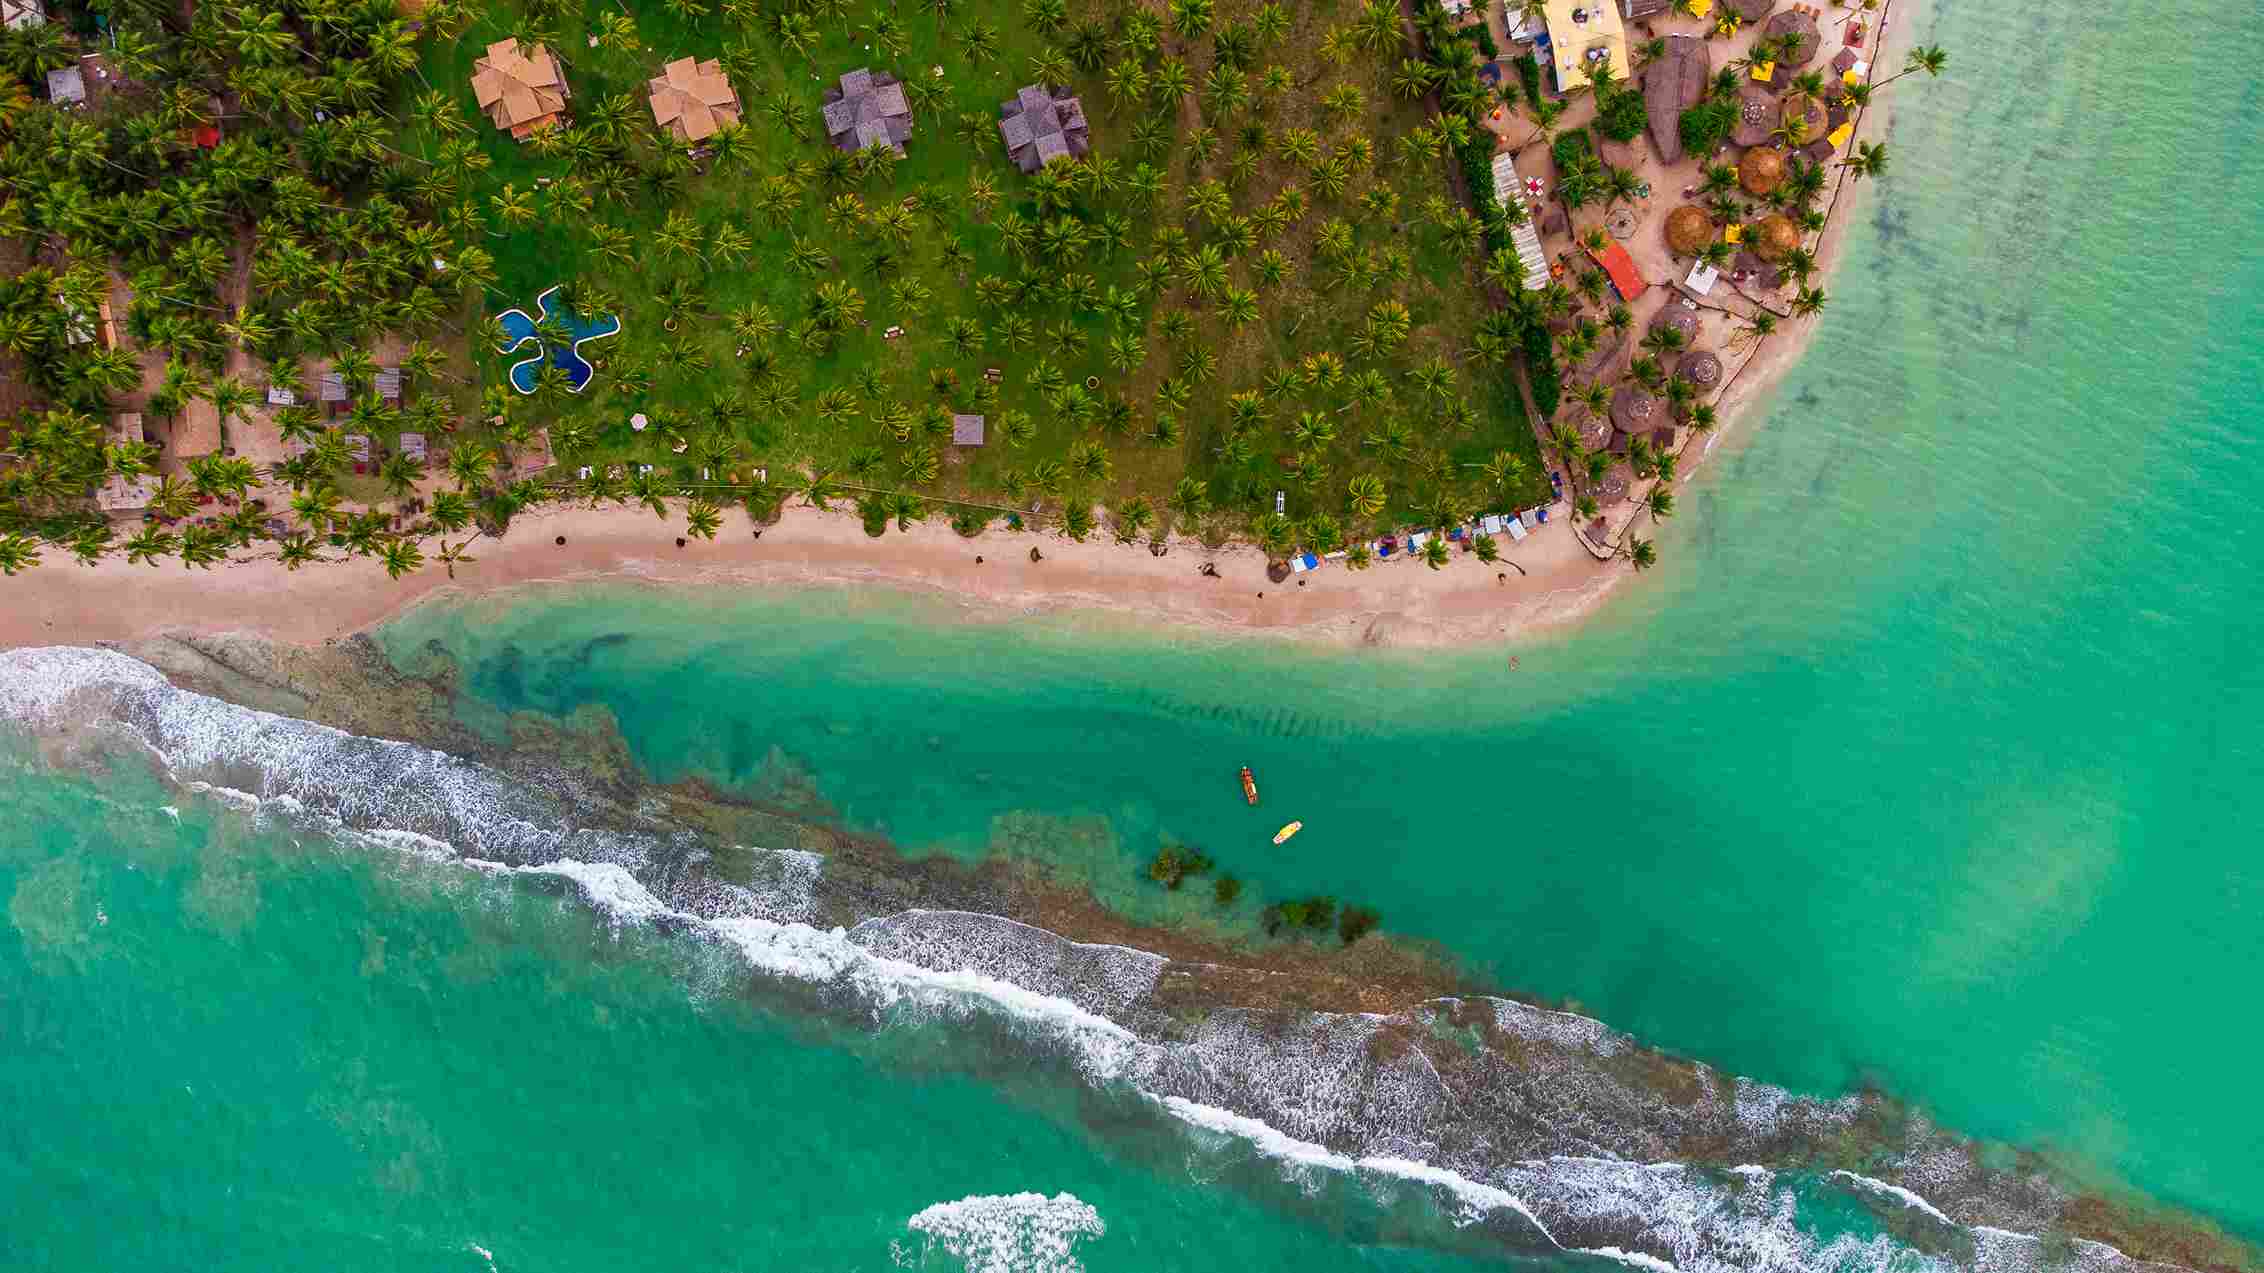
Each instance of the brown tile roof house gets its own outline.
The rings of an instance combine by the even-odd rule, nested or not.
[[[826,130],[834,146],[853,153],[873,145],[890,145],[900,155],[905,153],[904,143],[912,133],[911,114],[902,84],[889,74],[862,68],[841,75],[839,87],[825,89],[823,111]]]
[[[656,125],[668,130],[679,142],[694,143],[704,140],[726,125],[740,122],[741,103],[716,58],[702,62],[690,56],[666,63],[663,75],[649,80],[650,103]]]
[[[1057,94],[1045,85],[1030,85],[1019,90],[1015,98],[1001,104],[999,130],[1010,157],[1026,173],[1033,173],[1057,159],[1081,157],[1089,151],[1089,129],[1078,98]]]
[[[504,39],[490,45],[485,55],[475,62],[472,86],[478,104],[498,128],[523,141],[535,132],[556,125],[570,95],[559,63],[546,47],[534,45],[522,52],[516,40]]]
[[[209,401],[192,399],[174,416],[157,430],[159,443],[164,447],[166,460],[183,466],[189,460],[219,452],[222,448],[222,432],[218,411]]]
[[[985,445],[985,416],[978,414],[954,414],[953,418],[953,445],[979,447]]]

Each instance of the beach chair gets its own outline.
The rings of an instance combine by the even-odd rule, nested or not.
[[[1521,541],[1527,537],[1528,532],[1519,520],[1513,517],[1505,523],[1507,533],[1513,542]]]

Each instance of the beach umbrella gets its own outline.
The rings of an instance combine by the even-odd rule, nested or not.
[[[642,432],[649,426],[649,420],[645,413],[640,412],[632,415],[629,422],[633,430]]]

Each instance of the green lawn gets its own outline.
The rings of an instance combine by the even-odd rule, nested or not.
[[[1113,102],[1104,71],[1125,57],[1112,39],[1103,71],[1072,76],[1092,125],[1093,158],[1113,160],[1119,183],[1146,157],[1166,176],[1164,196],[1143,210],[1127,189],[1078,191],[1066,211],[1090,228],[1121,217],[1128,241],[1057,258],[1009,251],[997,223],[1011,216],[1040,220],[1031,181],[1009,163],[991,122],[1047,47],[1069,48],[1073,26],[1042,36],[1019,5],[970,0],[941,23],[925,8],[900,9],[904,52],[873,48],[870,11],[817,20],[821,36],[806,58],[716,12],[690,20],[661,5],[630,5],[641,49],[617,54],[586,45],[587,20],[622,10],[596,4],[556,29],[580,121],[610,94],[632,97],[636,163],[649,170],[665,147],[645,105],[645,82],[670,58],[751,48],[737,83],[749,125],[747,154],[671,185],[638,179],[618,202],[599,195],[588,214],[553,209],[539,196],[531,223],[510,228],[495,217],[493,196],[575,172],[569,159],[515,143],[470,111],[470,67],[489,42],[517,30],[519,7],[498,4],[456,36],[427,42],[421,75],[460,97],[491,168],[474,180],[499,278],[488,312],[523,306],[552,283],[615,300],[625,331],[587,349],[602,365],[586,393],[516,400],[514,411],[555,428],[562,466],[650,463],[684,481],[726,436],[740,445],[729,471],[806,469],[928,496],[1016,506],[1151,500],[1159,517],[1182,475],[1206,482],[1218,529],[1246,528],[1285,489],[1291,517],[1347,516],[1347,482],[1374,474],[1389,490],[1388,520],[1427,518],[1441,503],[1466,514],[1545,499],[1543,464],[1506,372],[1471,353],[1471,333],[1486,311],[1467,260],[1424,211],[1427,199],[1448,196],[1445,158],[1402,163],[1397,139],[1426,118],[1422,105],[1394,99],[1382,54],[1358,53],[1339,71],[1316,55],[1326,34],[1356,16],[1348,2],[1302,9],[1248,61],[1254,91],[1268,66],[1285,66],[1294,85],[1216,120],[1217,146],[1199,165],[1190,142],[1206,101],[1199,91],[1178,107]],[[1234,327],[1219,298],[1196,298],[1178,281],[1112,320],[1091,305],[1113,288],[1134,291],[1159,229],[1184,228],[1188,249],[1221,242],[1218,230],[1184,206],[1190,188],[1211,178],[1228,183],[1233,215],[1248,216],[1292,185],[1307,195],[1303,216],[1229,260],[1228,285],[1256,293],[1257,317]],[[917,106],[907,157],[887,174],[835,186],[816,171],[831,151],[817,117],[821,88],[859,65],[938,85],[938,101]],[[1304,167],[1281,155],[1283,136],[1301,127],[1318,132],[1325,153],[1365,136],[1374,156],[1335,201],[1318,196]],[[963,452],[916,428],[901,442],[876,419],[889,403],[985,412],[991,445]],[[809,354],[791,339],[824,282],[848,283],[863,297],[863,325],[847,324],[832,350]],[[868,212],[916,199],[912,233],[889,267],[875,267],[876,230],[827,216],[829,200],[853,192]],[[1389,397],[1360,403],[1345,385],[1267,383],[1314,354],[1334,355],[1350,375],[1381,371]],[[1042,367],[1130,407],[1127,419],[1068,414],[1033,382]],[[663,250],[663,225],[688,216],[711,247],[719,227],[736,227],[751,246],[733,260]],[[1324,224],[1343,218],[1356,250],[1386,271],[1347,281],[1318,255]],[[1354,342],[1375,305],[1402,303],[1411,319],[1403,344],[1362,355]],[[1166,30],[1147,68],[1179,56],[1202,86],[1216,59],[1211,37],[1182,40]],[[765,305],[783,330],[752,357],[741,359],[728,315]],[[800,208],[777,225],[757,204],[764,181],[786,175],[800,186]],[[1522,457],[1525,477],[1507,490],[1487,486],[1477,466],[1499,450]],[[985,277],[1034,282],[1030,295],[1002,311],[977,296]],[[1134,122],[1155,111],[1171,125],[1163,154],[1136,150]],[[592,247],[600,222],[633,235],[633,258],[614,261]],[[1445,396],[1423,393],[1410,373],[1439,356],[1455,374]],[[1111,335],[1141,338],[1145,358],[1121,372],[1107,358]],[[983,23],[997,31],[996,55],[972,62],[960,34]],[[1357,114],[1330,119],[1321,99],[1344,84],[1365,94]],[[788,264],[796,240],[819,247],[830,263],[813,277]],[[1271,288],[1258,281],[1257,255],[1269,247],[1287,258],[1287,275]],[[1257,0],[1226,0],[1212,29],[1252,22]],[[958,353],[946,335],[955,317],[980,328],[982,348]],[[1000,437],[1004,415],[1026,412],[1036,429],[1019,447]],[[1120,33],[1122,9],[1080,9],[1071,16]],[[399,144],[419,159],[437,154],[437,139],[410,128]],[[1185,404],[1173,412],[1156,397],[1167,377],[1186,383]],[[1363,209],[1358,199],[1377,187],[1397,192],[1397,209]],[[1238,393],[1262,398],[1257,419],[1229,412]],[[986,213],[969,196],[980,177],[1000,196]],[[509,358],[483,359],[480,375],[499,383]],[[942,257],[954,238],[970,256],[956,272]],[[639,435],[626,422],[640,410],[661,426]],[[1334,426],[1292,434],[1301,412]],[[1191,331],[1169,340],[1171,313],[1186,314]],[[1014,317],[1026,320],[1026,345],[1005,339]],[[905,303],[894,288],[924,288],[925,303]],[[1158,416],[1176,417],[1176,436],[1157,437]],[[1002,368],[1002,383],[986,396],[986,367]],[[1207,367],[1189,373],[1190,350],[1208,351]]]

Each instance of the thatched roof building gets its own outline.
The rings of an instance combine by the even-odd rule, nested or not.
[[[1802,235],[1796,224],[1784,214],[1776,213],[1764,218],[1754,226],[1749,242],[1753,251],[1767,261],[1779,262],[1801,245]]]
[[[663,74],[648,81],[649,98],[656,125],[670,132],[679,142],[696,143],[709,138],[725,126],[740,122],[742,104],[717,59],[700,60],[687,56],[665,64]]]
[[[1798,93],[1791,93],[1782,98],[1781,117],[1788,137],[1803,145],[1823,140],[1828,132],[1826,108],[1820,100]]]
[[[1753,147],[1767,142],[1782,116],[1776,93],[1770,87],[1748,79],[1740,86],[1737,105],[1738,115],[1730,139],[1741,147]]]
[[[521,46],[511,38],[489,44],[486,54],[475,62],[472,85],[476,101],[497,127],[521,142],[536,132],[558,125],[570,94],[558,59],[543,45]]]
[[[827,88],[824,93],[823,117],[830,141],[841,151],[856,152],[875,145],[889,145],[901,156],[912,130],[911,112],[902,83],[889,74],[862,68],[841,75],[839,86]]]
[[[1631,467],[1624,462],[1613,466],[1597,486],[1594,494],[1599,507],[1607,508],[1625,502],[1628,498],[1634,482],[1634,476]]]
[[[1679,333],[1682,341],[1682,348],[1688,348],[1700,333],[1700,321],[1695,312],[1677,303],[1668,303],[1654,319],[1650,325],[1651,330],[1672,329]]]
[[[1783,151],[1773,146],[1757,146],[1747,151],[1738,164],[1738,177],[1741,187],[1750,195],[1765,196],[1779,185],[1785,176],[1786,157]]]
[[[1581,446],[1589,450],[1603,449],[1610,443],[1615,431],[1609,415],[1584,414],[1578,425]]]
[[[1683,156],[1680,128],[1681,113],[1698,104],[1705,94],[1711,72],[1711,60],[1704,41],[1689,35],[1667,36],[1665,53],[1643,69],[1642,84],[1652,144],[1665,164],[1678,162]]]
[[[1618,429],[1629,433],[1646,432],[1657,427],[1667,414],[1659,398],[1638,385],[1627,383],[1614,392],[1610,408],[1611,421]]]
[[[1801,4],[1769,18],[1762,28],[1764,36],[1778,40],[1784,51],[1778,62],[1780,70],[1803,67],[1814,59],[1821,45],[1819,28],[1815,17]]]
[[[1711,388],[1720,382],[1723,372],[1723,365],[1717,354],[1707,350],[1691,350],[1680,355],[1676,363],[1675,374],[1680,378],[1699,388]]]
[[[1692,205],[1676,207],[1665,219],[1664,228],[1665,241],[1672,252],[1684,256],[1696,255],[1715,239],[1715,228],[1711,218],[1705,210]]]
[[[1026,173],[1034,173],[1055,160],[1077,158],[1089,153],[1089,129],[1079,99],[1040,83],[1021,88],[1015,97],[1001,104],[999,130],[1010,157]]]

